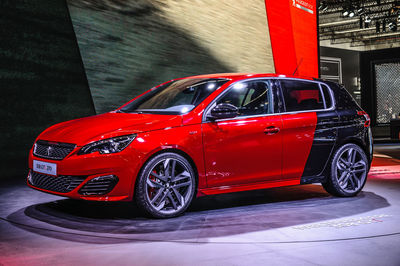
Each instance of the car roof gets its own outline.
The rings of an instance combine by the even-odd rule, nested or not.
[[[280,77],[278,78],[292,78],[310,80],[314,80],[314,78],[308,77],[295,76],[291,75],[287,75],[268,73],[216,73],[214,74],[210,74],[198,75],[187,77],[188,78],[223,78],[227,79],[238,80],[250,78],[273,77],[272,78]]]

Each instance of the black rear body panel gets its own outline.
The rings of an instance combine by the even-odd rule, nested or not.
[[[366,119],[363,115],[359,115],[358,112],[363,110],[361,108],[344,88],[335,83],[327,81],[319,80],[332,90],[335,102],[335,106],[334,110],[317,112],[317,123],[314,135],[314,139],[309,156],[307,160],[301,180],[301,184],[324,182],[329,168],[328,166],[334,153],[338,148],[347,143],[354,143],[360,146],[365,152],[369,160],[369,164],[371,164],[372,158],[372,140],[370,128],[365,126]]]

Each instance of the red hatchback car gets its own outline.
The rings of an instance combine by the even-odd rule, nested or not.
[[[372,157],[372,139],[368,116],[357,104],[344,88],[335,83],[313,79],[302,79],[271,74],[212,74],[185,78],[169,81],[149,90],[116,110],[108,113],[69,121],[54,125],[39,135],[30,151],[28,185],[42,191],[72,198],[99,201],[134,201],[150,216],[162,218],[177,216],[185,211],[195,196],[320,182],[329,193],[339,196],[353,196],[360,192],[365,183]]]

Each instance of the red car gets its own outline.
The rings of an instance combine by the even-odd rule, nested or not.
[[[345,89],[336,83],[313,79],[305,79],[267,74],[212,74],[185,78],[169,81],[149,90],[116,110],[108,113],[69,121],[54,125],[40,134],[30,151],[28,185],[41,191],[77,199],[101,201],[135,201],[148,215],[161,218],[177,216],[185,211],[195,196],[320,182],[329,193],[339,196],[353,196],[360,192],[365,183],[372,157],[372,139],[368,116],[357,104]]]

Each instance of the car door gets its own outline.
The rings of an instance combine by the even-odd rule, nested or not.
[[[320,174],[326,163],[336,138],[336,133],[335,124],[337,121],[337,117],[336,113],[333,109],[331,96],[327,93],[323,94],[323,89],[318,82],[293,79],[281,79],[280,82],[285,111],[282,115],[283,159],[282,179],[287,180],[300,179],[305,176],[314,176]]]
[[[239,108],[239,115],[234,118],[212,121],[206,119],[202,125],[203,143],[207,182],[208,187],[214,187],[244,184],[277,180],[281,178],[282,136],[280,129],[282,125],[281,116],[274,113],[274,88],[272,80],[255,80],[244,82],[239,82],[226,89],[206,110],[206,114],[215,106],[221,103],[229,103]]]

